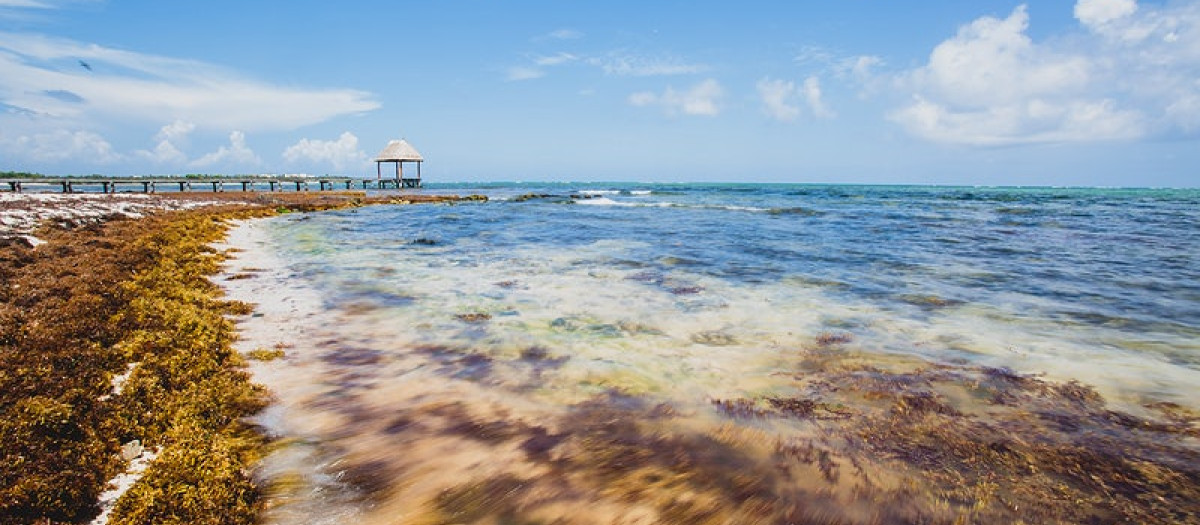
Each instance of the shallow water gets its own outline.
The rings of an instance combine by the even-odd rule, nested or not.
[[[518,523],[875,522],[1027,517],[987,496],[957,494],[913,448],[895,444],[932,426],[981,425],[996,431],[1033,422],[1047,443],[1067,443],[1090,429],[1119,435],[1132,425],[1112,427],[1112,410],[1144,422],[1174,421],[1180,448],[1163,452],[1167,466],[1196,452],[1193,415],[1200,407],[1200,191],[745,185],[497,185],[445,191],[489,193],[491,203],[382,207],[281,217],[256,224],[254,278],[228,282],[263,303],[258,332],[246,344],[285,347],[285,359],[256,366],[256,373],[281,399],[261,420],[282,440],[262,473],[271,490],[269,520],[276,523]],[[876,443],[873,428],[895,428],[897,438]],[[928,499],[911,499],[913,486],[927,486]],[[1115,445],[1136,445],[1142,436],[1131,434]],[[961,470],[969,486],[989,486]],[[1004,432],[991,442],[1021,441]],[[944,449],[958,437],[937,435]]]

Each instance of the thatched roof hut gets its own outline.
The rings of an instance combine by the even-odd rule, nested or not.
[[[375,160],[377,164],[377,179],[381,179],[381,164],[385,162],[395,163],[396,168],[396,179],[401,187],[419,187],[421,178],[421,164],[424,160],[421,154],[404,139],[390,141],[387,145],[377,156]],[[417,162],[417,177],[413,179],[407,179],[403,177],[403,162]]]

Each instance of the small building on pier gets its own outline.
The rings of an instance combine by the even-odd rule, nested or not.
[[[389,162],[395,164],[395,177],[396,185],[401,188],[417,188],[421,186],[421,165],[423,158],[419,152],[404,139],[390,141],[387,145],[377,156],[375,160],[377,167],[377,180],[382,181],[382,173],[381,164]],[[416,178],[405,177],[403,171],[404,162],[416,162]]]

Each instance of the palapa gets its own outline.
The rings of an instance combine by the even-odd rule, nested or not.
[[[420,162],[424,160],[419,152],[405,140],[391,140],[387,145],[377,156],[375,160],[377,163],[388,162]]]
[[[419,187],[421,183],[421,164],[424,160],[421,154],[410,144],[404,139],[390,141],[387,145],[377,156],[375,160],[377,164],[377,180],[381,178],[381,164],[385,162],[393,162],[396,166],[396,180],[399,187]],[[417,162],[417,177],[413,179],[407,179],[403,177],[403,162]]]

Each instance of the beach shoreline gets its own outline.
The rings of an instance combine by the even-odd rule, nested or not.
[[[233,317],[238,337],[232,346],[244,355],[251,356],[248,369],[254,382],[265,387],[269,393],[271,403],[250,419],[274,445],[255,467],[254,477],[267,501],[259,518],[266,523],[338,524],[356,522],[360,514],[356,503],[336,499],[316,498],[305,499],[305,495],[336,491],[345,493],[349,488],[324,470],[317,427],[323,422],[293,417],[297,404],[305,402],[316,385],[289,381],[298,371],[311,367],[312,342],[320,339],[321,325],[333,321],[324,317],[324,301],[317,291],[289,272],[285,263],[272,252],[273,243],[267,232],[267,221],[289,220],[288,216],[242,220],[232,225],[225,240],[216,247],[232,252],[221,274],[213,276],[228,299],[255,305],[252,313]]]

